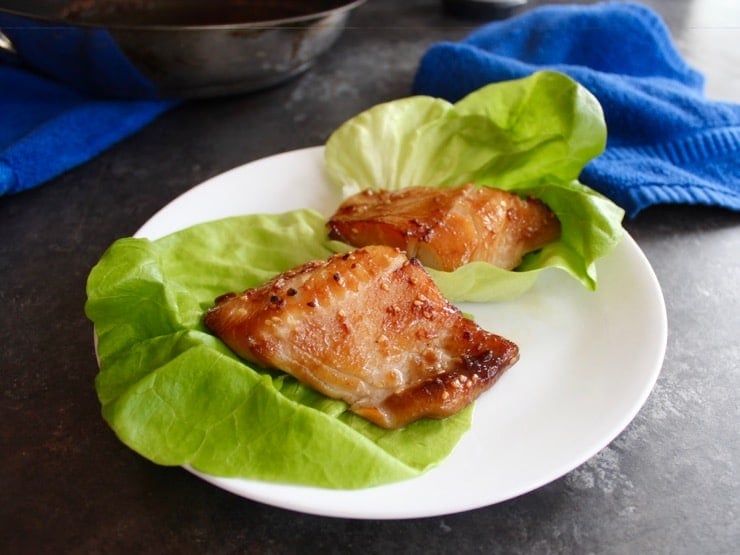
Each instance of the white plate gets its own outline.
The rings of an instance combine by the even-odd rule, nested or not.
[[[483,327],[512,339],[519,345],[522,359],[476,402],[473,426],[445,461],[417,479],[361,490],[333,490],[218,477],[193,472],[214,485],[241,496],[275,506],[320,515],[351,518],[390,519],[436,516],[487,506],[530,491],[556,479],[585,462],[612,441],[634,417],[649,395],[660,371],[666,347],[667,329],[665,306],[660,287],[650,265],[632,238],[627,235],[614,252],[598,263],[599,287],[592,293],[559,270],[544,272],[532,290],[513,302],[496,304],[466,304],[460,308],[472,314]],[[206,181],[170,203],[141,228],[136,235],[154,239],[196,223],[246,213],[275,213],[305,207],[314,208],[329,216],[340,202],[328,185],[323,168],[323,146],[273,156],[242,166]]]

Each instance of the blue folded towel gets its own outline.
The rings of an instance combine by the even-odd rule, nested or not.
[[[604,110],[608,133],[607,151],[587,165],[579,178],[586,184],[608,196],[633,216],[650,205],[665,203],[705,204],[740,210],[740,104],[709,100],[703,93],[704,78],[684,61],[675,48],[666,25],[656,13],[639,3],[606,2],[592,5],[556,5],[537,8],[510,19],[485,25],[458,43],[443,42],[431,46],[422,59],[414,81],[414,93],[444,98],[453,102],[488,83],[520,78],[542,69],[556,70],[569,75],[591,91],[599,100]]]
[[[142,128],[160,114],[174,105],[176,101],[154,99],[144,80],[125,65],[125,61],[100,32],[62,34],[60,29],[45,29],[37,25],[25,27],[22,20],[0,13],[0,25],[19,48],[16,55],[0,50],[0,196],[19,192],[39,185],[92,158],[117,142]],[[95,86],[112,85],[133,100],[105,98],[92,92]],[[46,37],[55,41],[51,48],[45,41]],[[62,74],[72,81],[62,82]]]
[[[92,158],[120,140],[140,129],[172,105],[172,101],[142,100],[114,100],[98,99],[81,94],[65,86],[22,69],[0,66],[0,195],[16,193],[39,185]]]

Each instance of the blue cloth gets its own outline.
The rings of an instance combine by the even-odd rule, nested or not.
[[[486,24],[458,43],[445,42],[432,45],[423,56],[414,81],[414,93],[444,98],[453,102],[488,83],[520,78],[542,69],[556,70],[569,75],[588,89],[599,99],[604,111],[608,133],[607,150],[587,165],[580,177],[581,181],[608,196],[633,216],[650,205],[665,203],[702,204],[740,210],[740,104],[710,100],[703,93],[704,77],[686,63],[676,49],[666,25],[655,12],[638,3],[605,2],[591,5],[556,5],[537,8],[507,20]]]
[[[46,29],[38,23],[31,25],[5,14],[0,14],[0,26],[16,48],[17,54],[1,51],[0,62],[0,196],[20,192],[39,185],[94,157],[117,142],[137,131],[177,103],[172,100],[155,99],[153,89],[146,79],[133,69],[104,31],[92,29],[85,31],[64,28]],[[128,99],[105,97],[101,93],[104,89],[117,91]]]

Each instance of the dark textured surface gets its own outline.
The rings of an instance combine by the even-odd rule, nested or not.
[[[90,325],[83,314],[86,275],[107,246],[117,238],[132,234],[163,205],[202,180],[238,165],[278,152],[321,144],[340,122],[375,103],[407,95],[418,58],[431,41],[460,38],[478,24],[446,17],[435,0],[371,0],[355,13],[338,45],[308,73],[282,87],[252,95],[183,105],[91,162],[35,190],[0,199],[0,300],[2,308],[0,365],[0,553],[288,553],[292,552],[433,553],[734,553],[740,542],[740,215],[715,208],[653,207],[625,225],[651,261],[664,290],[669,320],[668,351],[658,383],[639,415],[614,442],[585,464],[543,488],[502,504],[454,515],[406,521],[357,521],[307,516],[254,503],[216,489],[180,469],[158,467],[135,454],[117,440],[101,418],[92,382],[97,372]],[[649,1],[670,23],[681,51],[708,76],[708,93],[740,102],[740,52],[729,46],[740,39],[740,14],[732,1]]]

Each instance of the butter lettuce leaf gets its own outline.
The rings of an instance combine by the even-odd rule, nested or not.
[[[471,183],[498,188],[541,199],[554,211],[561,223],[562,237],[538,252],[526,257],[522,265],[513,272],[500,270],[487,263],[472,263],[452,272],[431,272],[443,293],[454,301],[493,301],[513,298],[530,288],[540,270],[553,267],[566,271],[588,288],[595,289],[597,281],[595,261],[609,252],[621,241],[623,210],[604,196],[580,183],[578,177],[584,166],[605,149],[606,127],[601,106],[589,91],[564,74],[544,70],[522,79],[487,85],[453,104],[441,99],[424,96],[414,96],[377,105],[346,121],[330,137],[325,148],[325,163],[330,181],[346,197],[367,188],[392,190],[413,186],[447,187]]]
[[[122,238],[111,245],[88,276],[86,314],[94,323],[100,369],[95,384],[105,420],[125,444],[154,462],[165,465],[189,465],[208,474],[332,488],[361,488],[415,477],[444,459],[471,425],[472,408],[445,420],[423,420],[397,431],[383,430],[348,411],[345,403],[323,396],[283,373],[254,367],[239,358],[203,327],[202,316],[218,295],[255,286],[284,271],[312,259],[326,258],[337,249],[326,237],[324,217],[308,209],[277,215],[249,215],[200,224],[154,241],[136,238]]]
[[[255,367],[242,360],[203,327],[202,317],[218,295],[259,285],[275,275],[313,259],[323,259],[348,247],[327,238],[324,216],[309,209],[277,215],[249,215],[200,224],[156,240],[124,238],[112,244],[88,276],[86,314],[94,323],[100,367],[95,384],[105,420],[126,446],[162,465],[188,465],[208,474],[331,488],[362,488],[415,477],[444,459],[471,425],[472,407],[445,420],[422,420],[400,430],[386,431],[351,413],[343,402],[325,397],[281,372]],[[488,301],[514,298],[528,289],[545,268],[561,268],[592,289],[597,283],[594,261],[608,253],[621,239],[621,209],[577,180],[582,167],[604,149],[606,131],[600,106],[590,93],[564,75],[545,71],[521,80],[489,85],[454,104],[439,99],[418,96],[381,104],[347,121],[330,137],[325,150],[326,169],[332,183],[346,196],[367,188],[394,189],[416,185],[443,187],[473,182],[540,198],[552,208],[563,226],[561,239],[526,257],[516,272],[505,271],[484,263],[471,263],[453,272],[430,271],[443,293],[455,301]]]

